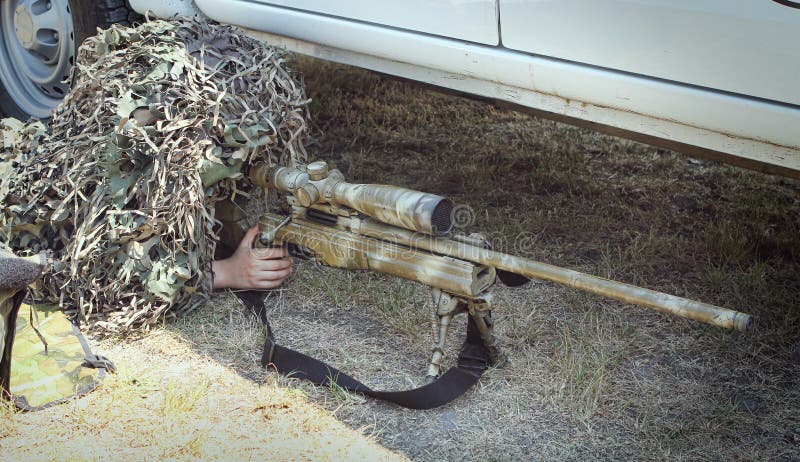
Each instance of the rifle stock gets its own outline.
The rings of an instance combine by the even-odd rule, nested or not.
[[[465,260],[446,257],[422,250],[415,249],[399,244],[367,237],[345,230],[301,218],[295,217],[291,222],[279,228],[274,234],[274,244],[279,245],[288,243],[293,244],[312,254],[317,261],[327,266],[351,270],[372,270],[419,282],[431,287],[436,287],[449,293],[473,298],[479,296],[494,283],[495,271],[490,267]],[[261,217],[259,224],[260,232],[269,232],[277,227],[286,217],[268,214]]]

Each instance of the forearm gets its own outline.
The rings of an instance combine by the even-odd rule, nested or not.
[[[224,260],[216,260],[212,262],[211,272],[212,272],[213,289],[217,289],[226,288],[230,287],[230,283],[229,278],[230,271],[227,270],[227,266],[230,262],[226,259]]]

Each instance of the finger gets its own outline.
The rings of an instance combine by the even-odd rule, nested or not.
[[[292,268],[287,268],[279,270],[271,271],[263,271],[258,274],[258,281],[281,281],[287,277],[292,273]]]
[[[242,239],[239,246],[241,248],[252,248],[255,240],[258,235],[259,231],[258,226],[254,226],[247,230],[245,235]]]
[[[271,271],[280,270],[292,267],[292,260],[289,258],[282,258],[284,259],[257,260],[253,262],[252,268],[257,271]]]
[[[286,248],[280,247],[274,248],[253,248],[252,253],[254,257],[260,260],[276,259],[281,258],[288,256],[288,252]]]

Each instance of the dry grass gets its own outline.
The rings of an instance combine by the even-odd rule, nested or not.
[[[422,89],[354,69],[304,60],[297,64],[304,73],[319,134],[311,153],[334,163],[353,181],[393,183],[446,195],[475,210],[473,230],[483,230],[498,247],[536,259],[752,313],[758,321],[755,333],[744,336],[541,282],[518,289],[497,288],[495,322],[500,340],[511,361],[506,368],[489,371],[471,393],[446,407],[430,411],[408,411],[332,389],[322,389],[260,370],[261,327],[226,294],[207,307],[132,344],[106,344],[106,353],[127,366],[101,390],[69,407],[4,419],[2,450],[19,458],[44,454],[87,460],[103,454],[141,458],[250,458],[257,453],[280,459],[365,459],[395,457],[379,446],[419,460],[663,460],[796,460],[800,458],[800,183],[704,161]],[[271,294],[271,317],[279,342],[324,359],[378,388],[402,388],[421,384],[430,344],[426,288],[376,274],[340,271],[302,262],[285,290]],[[463,335],[458,323],[449,340],[451,358]],[[45,449],[25,446],[33,439],[49,442]],[[344,443],[343,453],[325,449]]]
[[[202,354],[190,343],[170,329],[154,331],[139,341],[124,343],[111,342],[103,345],[105,351],[115,359],[120,368],[117,374],[106,379],[102,387],[85,397],[72,403],[29,414],[2,412],[0,450],[3,460],[270,460],[406,460],[381,447],[369,433],[369,429],[353,430],[337,420],[330,412],[309,401],[303,392],[292,388],[287,380],[260,371],[256,383]],[[238,313],[239,322],[244,324],[248,320]],[[225,311],[224,303],[219,303],[220,311]],[[257,348],[255,339],[250,348]]]
[[[380,441],[417,458],[466,459],[570,458],[789,459],[800,457],[800,349],[800,183],[701,160],[419,88],[349,68],[303,60],[299,64],[305,75],[320,136],[313,152],[336,165],[353,181],[393,183],[446,195],[476,211],[470,231],[482,230],[501,248],[536,259],[752,313],[757,319],[757,332],[746,337],[541,282],[519,290],[499,289],[495,325],[512,362],[509,368],[491,371],[474,393],[446,408],[409,421],[407,413],[373,403],[346,408],[338,414],[354,426],[372,414],[394,431]],[[360,376],[398,387],[418,379],[425,363],[428,330],[425,288],[411,286],[413,293],[399,292],[395,281],[310,267],[300,272],[288,291],[286,305],[295,309],[277,317],[279,336],[310,352],[329,342],[348,346],[326,357]],[[325,322],[336,325],[330,336],[309,340],[290,336],[311,325],[323,332]],[[336,290],[320,290],[309,275],[317,272]],[[460,331],[450,340],[453,347],[460,342]]]

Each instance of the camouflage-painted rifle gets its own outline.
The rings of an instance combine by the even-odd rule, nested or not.
[[[347,183],[339,170],[330,170],[325,162],[318,161],[297,168],[279,167],[274,169],[262,163],[251,170],[250,178],[257,185],[288,193],[288,200],[293,209],[291,217],[266,215],[260,218],[260,239],[263,245],[292,243],[308,252],[319,262],[332,267],[378,271],[423,283],[431,287],[437,320],[435,345],[427,374],[432,378],[440,375],[446,331],[454,315],[466,311],[475,322],[493,364],[498,365],[506,361],[493,335],[490,314],[492,300],[490,290],[496,278],[511,286],[521,285],[530,278],[541,279],[725,328],[746,331],[751,328],[751,317],[746,314],[494,251],[480,235],[465,236],[454,233],[453,203],[448,199],[435,195],[394,186]]]

